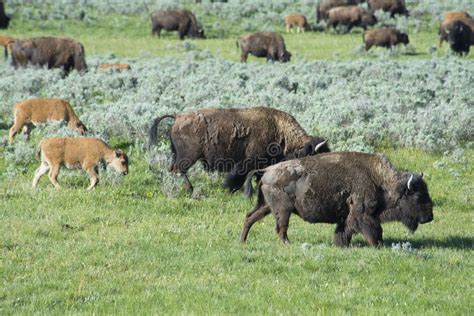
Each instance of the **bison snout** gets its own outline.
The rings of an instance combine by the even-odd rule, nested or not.
[[[128,171],[124,171],[123,173],[122,171],[122,175],[124,175],[124,176],[128,174]]]
[[[418,222],[421,224],[427,223],[432,221],[433,220],[433,216],[432,214],[428,214],[430,215],[423,216],[419,218]]]

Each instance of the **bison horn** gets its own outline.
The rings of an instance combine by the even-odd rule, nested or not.
[[[410,191],[411,190],[410,185],[413,179],[413,175],[411,175],[407,183],[408,190]]]
[[[423,171],[420,175],[421,178],[423,178],[424,174],[423,175]]]
[[[319,149],[326,144],[327,140],[324,141],[315,146],[314,152],[316,152],[314,153],[318,152]]]

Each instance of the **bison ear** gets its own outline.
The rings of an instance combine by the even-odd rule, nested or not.
[[[120,149],[116,149],[118,150],[115,150],[116,157],[118,158],[122,156],[123,155],[123,151]]]
[[[304,149],[304,154],[305,156],[312,155],[314,153],[314,149],[312,148],[314,148],[311,142],[309,142],[305,144]]]

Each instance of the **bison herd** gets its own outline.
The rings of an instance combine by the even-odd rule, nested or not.
[[[291,114],[268,107],[251,107],[223,109],[202,109],[158,117],[152,122],[149,130],[148,149],[158,144],[160,122],[166,119],[174,120],[168,133],[172,157],[169,171],[183,176],[185,189],[191,195],[193,187],[187,175],[188,170],[197,162],[201,162],[206,170],[225,173],[224,187],[232,193],[242,189],[248,197],[253,193],[252,183],[254,176],[257,181],[257,197],[255,207],[246,215],[240,241],[245,242],[252,225],[272,212],[275,217],[277,234],[283,243],[289,242],[287,234],[290,216],[294,213],[307,222],[336,224],[334,243],[339,246],[349,246],[353,234],[360,232],[371,246],[383,246],[381,223],[398,220],[413,232],[419,225],[433,220],[433,204],[422,174],[397,171],[384,155],[353,152],[330,152],[328,141],[320,135],[309,135]],[[90,178],[89,190],[94,189],[99,180],[98,167],[105,163],[124,175],[128,173],[128,156],[119,149],[113,149],[100,139],[87,137],[46,138],[40,142],[38,152],[41,163],[34,176],[32,186],[36,187],[41,177],[49,171],[49,178],[54,187],[60,188],[57,178],[61,167],[86,170]],[[13,67],[23,67],[30,65],[52,68],[62,68],[66,74],[74,69],[80,72],[88,71],[83,44],[72,39],[60,37],[43,37],[22,39],[0,36],[0,45],[5,46],[5,58],[10,51]],[[89,132],[67,101],[60,99],[31,99],[17,103],[14,107],[14,122],[9,134],[9,143],[13,144],[15,135],[22,131],[28,140],[32,125],[44,124],[49,121],[64,121],[70,129],[84,135]],[[326,20],[326,29],[340,25],[367,28],[377,23],[373,10],[384,10],[392,16],[396,14],[409,15],[403,0],[368,0],[368,10],[358,6],[361,0],[321,0],[317,7],[317,20]],[[282,35],[274,32],[257,32],[240,36],[236,44],[241,49],[241,62],[246,62],[249,54],[272,61],[289,62],[292,54],[287,50]],[[160,36],[162,30],[177,31],[179,37],[205,38],[204,28],[189,10],[155,11],[151,17],[153,35]],[[474,21],[467,12],[448,12],[440,28],[440,46],[446,39],[453,50],[462,54],[469,52],[469,47],[474,41]],[[363,36],[366,51],[374,46],[389,47],[409,43],[408,35],[394,28],[383,27],[364,31]],[[284,18],[287,33],[295,27],[298,33],[310,29],[306,18],[300,14]],[[126,70],[131,68],[126,64],[101,64],[97,70]],[[8,27],[9,18],[5,13],[0,1],[0,27]]]

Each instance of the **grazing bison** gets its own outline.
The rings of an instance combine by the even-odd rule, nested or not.
[[[162,29],[169,31],[178,31],[179,37],[182,41],[186,35],[193,38],[205,38],[204,33],[202,26],[198,23],[196,18],[194,14],[187,10],[170,10],[166,11],[160,10],[153,13],[151,17],[152,25],[152,35],[156,35],[160,38],[160,33]]]
[[[49,121],[64,121],[68,123],[68,127],[84,135],[87,130],[86,126],[81,122],[73,110],[71,106],[67,101],[60,99],[29,99],[15,104],[13,112],[14,112],[14,123],[9,132],[9,143],[12,144],[14,137],[22,128],[27,140],[31,131],[31,124],[36,125],[48,122]]]
[[[105,163],[124,175],[128,174],[128,156],[120,149],[114,150],[101,140],[96,138],[67,138],[50,138],[41,141],[37,155],[41,160],[41,166],[36,170],[32,185],[34,189],[37,185],[39,180],[49,169],[49,178],[56,189],[60,188],[57,178],[59,174],[60,167],[65,166],[71,169],[81,169],[86,171],[90,177],[90,185],[87,190],[93,190],[99,181],[98,174],[98,169],[99,165]]]
[[[298,34],[302,30],[303,34],[308,27],[307,18],[303,15],[290,15],[285,17],[284,22],[285,20],[286,31],[289,33],[293,27],[297,27],[296,28]]]
[[[377,21],[376,17],[370,12],[360,7],[356,6],[345,6],[341,7],[337,7],[329,10],[328,15],[328,20],[325,31],[327,31],[331,27],[336,28],[339,24],[347,26],[349,31],[354,27],[361,27],[365,30],[369,26],[375,25]]]
[[[8,52],[9,46],[16,40],[12,37],[8,36],[0,35],[0,46],[4,46],[4,59],[6,60],[8,57]]]
[[[470,45],[474,44],[473,38],[474,34],[473,30],[467,25],[461,21],[455,20],[450,23],[446,28],[447,38],[449,44],[452,50],[456,53],[461,55],[465,54],[466,55],[470,52]]]
[[[117,71],[126,70],[130,70],[131,68],[129,64],[122,64],[118,63],[116,64],[109,64],[105,63],[107,64],[100,64],[97,66],[97,70],[102,71],[112,70]]]
[[[470,17],[462,17],[458,18],[452,19],[447,19],[443,21],[439,29],[439,33],[440,37],[439,46],[441,49],[443,41],[447,41],[448,39],[448,34],[445,30],[455,21],[460,21],[466,25],[472,30],[470,31],[474,31],[474,19]],[[474,44],[474,32],[471,38],[471,44]]]
[[[383,47],[390,48],[401,43],[405,45],[409,43],[409,39],[407,34],[403,33],[398,30],[394,28],[383,28],[377,29],[367,31],[363,33],[363,38],[365,45],[365,49],[368,50],[373,46],[378,46]]]
[[[9,15],[6,15],[4,7],[4,1],[0,1],[0,29],[7,29],[9,25],[11,19]]]
[[[55,68],[62,68],[67,75],[73,68],[82,73],[88,69],[85,60],[85,52],[82,44],[69,38],[59,37],[39,37],[30,39],[16,40],[11,46],[12,63],[15,68],[21,66],[25,67],[29,64],[42,67],[46,65],[48,69]]]
[[[249,53],[257,57],[266,57],[267,60],[283,62],[282,63],[290,61],[292,55],[286,48],[283,37],[279,34],[274,32],[257,32],[255,33],[247,34],[240,37],[236,44],[241,50],[241,62],[247,62],[248,55]]]
[[[290,215],[294,213],[307,222],[336,224],[335,243],[339,246],[349,246],[353,233],[361,233],[371,246],[383,246],[381,223],[389,221],[401,221],[410,231],[415,231],[419,224],[430,222],[433,218],[432,203],[427,186],[420,175],[397,171],[384,155],[350,152],[326,153],[325,154],[282,162],[262,170],[255,170],[248,175],[245,185],[247,195],[251,192],[251,181],[254,174],[263,175],[258,183],[258,197],[256,206],[247,214],[240,240],[245,242],[252,225],[272,212],[277,220],[276,230],[281,240],[285,243],[289,242],[287,235]]]
[[[318,23],[322,20],[327,20],[328,16],[328,11],[333,8],[338,7],[345,6],[349,6],[356,5],[362,2],[364,0],[320,0],[316,8],[316,15],[317,23]]]
[[[396,14],[408,16],[410,12],[406,9],[405,0],[368,0],[368,5],[370,9],[374,11],[377,10],[381,10],[386,12],[390,12],[391,17],[394,17]]]
[[[170,172],[180,172],[185,180],[185,186],[190,194],[193,190],[186,173],[196,161],[201,160],[208,171],[229,172],[224,184],[232,193],[243,186],[247,173],[254,169],[268,166],[283,160],[329,151],[326,141],[319,137],[309,136],[292,116],[288,113],[267,107],[253,107],[255,108],[211,109],[204,109],[187,112],[177,115],[166,115],[156,119],[149,132],[149,146],[156,144],[158,125],[163,118],[171,118],[175,120],[170,133],[171,139],[172,163],[170,167]]]

